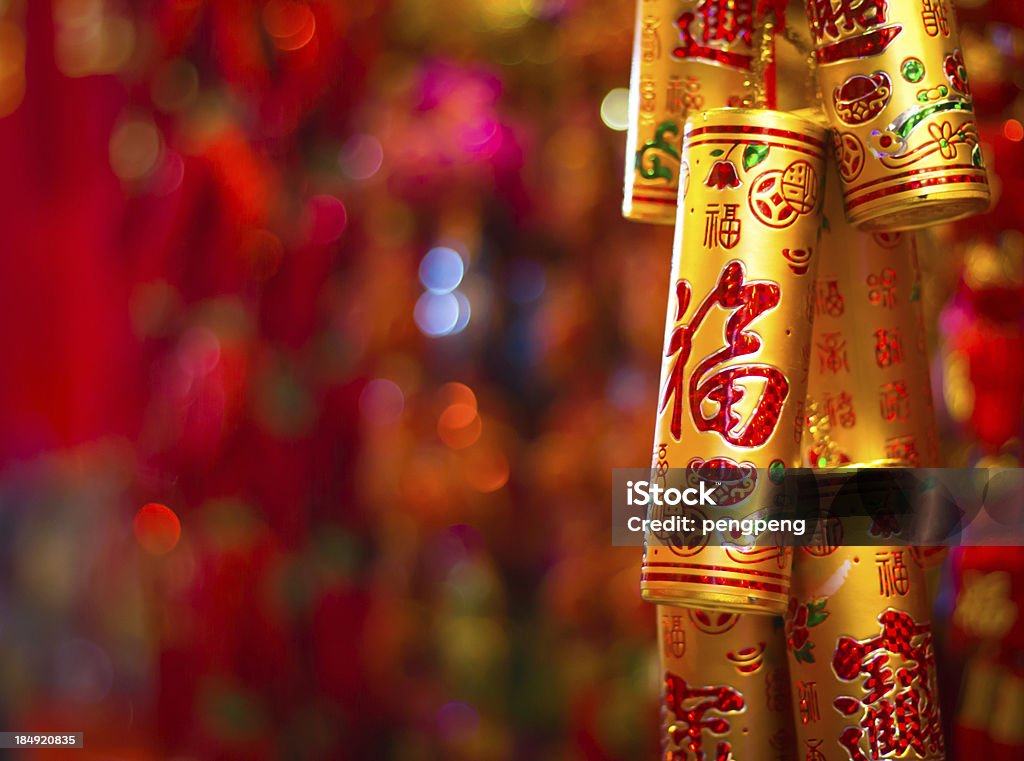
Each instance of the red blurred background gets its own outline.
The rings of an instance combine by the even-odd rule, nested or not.
[[[672,231],[624,222],[619,212],[633,4],[606,0],[379,0],[359,3],[276,0],[7,0],[0,3],[0,193],[5,245],[0,261],[0,309],[7,319],[0,346],[0,728],[86,732],[84,759],[655,759],[658,718],[653,611],[637,597],[639,552],[609,547],[606,506],[612,468],[642,465],[650,446]],[[922,261],[948,465],[1018,465],[1024,377],[1024,240],[1019,183],[1024,182],[1024,6],[1005,0],[961,2],[968,61],[999,202],[985,221],[936,231]],[[955,553],[937,604],[945,613],[947,721],[958,715],[960,677],[996,663],[1024,696],[1016,581],[999,584],[1024,558],[1010,550]],[[958,731],[996,754],[1018,747],[967,721]],[[989,579],[989,597],[961,595],[965,572]],[[994,610],[1011,623],[994,630],[983,623]]]

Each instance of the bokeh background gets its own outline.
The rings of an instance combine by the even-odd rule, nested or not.
[[[654,613],[638,597],[639,552],[609,547],[610,469],[647,465],[653,427],[672,231],[623,221],[619,214],[634,3],[626,0],[138,0],[0,0],[0,314],[0,665],[0,728],[86,732],[87,748],[76,759],[389,759],[614,761],[657,758],[659,716]],[[922,250],[935,378],[949,465],[1018,464],[1024,390],[1024,194],[1024,6],[1009,0],[960,2],[965,47],[998,204],[984,221],[933,231]],[[1017,622],[1018,551],[954,552],[939,597],[947,723],[976,749],[1017,747],[961,715],[960,687],[977,663],[994,664],[1024,697],[1023,627]],[[964,575],[989,585],[964,596]]]

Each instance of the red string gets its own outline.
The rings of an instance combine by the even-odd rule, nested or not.
[[[758,0],[755,13],[755,19],[757,23],[762,23],[770,13],[774,18],[776,34],[785,31],[786,18],[785,13],[788,0]],[[777,78],[775,41],[773,36],[770,42],[770,59],[764,70],[765,83],[764,84],[766,107],[770,109],[777,109]]]
[[[770,41],[771,53],[770,60],[764,69],[765,85],[765,104],[768,109],[777,109],[778,105],[777,100],[777,76],[775,56],[775,42],[774,38]]]
[[[788,4],[787,0],[758,0],[756,5],[755,16],[756,21],[761,22],[770,12],[774,17],[776,29],[780,33],[785,30],[786,19],[785,12]]]

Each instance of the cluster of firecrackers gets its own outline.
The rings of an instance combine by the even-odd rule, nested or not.
[[[1021,249],[1013,157],[1024,130],[1012,115],[992,131],[985,114],[1019,110],[1018,84],[1006,81],[1023,48],[1009,9],[969,9],[963,43],[952,4],[943,0],[779,3],[637,1],[623,211],[628,219],[676,226],[652,471],[660,479],[675,469],[697,479],[706,468],[729,481],[725,508],[686,508],[694,519],[742,512],[772,477],[794,466],[936,467],[946,458],[960,465],[965,452],[941,451],[927,336],[953,274],[949,262],[934,264],[942,240],[965,250],[955,297],[942,315],[942,418],[969,430],[985,465],[1014,463],[1024,392],[1013,346],[1020,329]],[[806,547],[712,546],[703,536],[648,532],[640,582],[644,599],[656,603],[662,677],[662,749],[666,761],[715,757],[805,758],[809,761],[948,757],[936,665],[941,643],[932,626],[932,605],[945,552],[942,548],[846,546],[839,522]],[[956,748],[968,758],[984,737],[996,754],[1019,749],[1019,676],[1013,637],[1017,603],[1010,582],[1016,552],[967,550],[956,557],[958,639],[974,654],[964,706],[944,705],[957,718]],[[977,46],[982,80],[968,79],[966,64]],[[991,29],[972,26],[971,19],[996,20]],[[990,224],[977,223],[995,197]],[[933,235],[933,226],[968,219]],[[989,609],[1000,625],[984,625]]]

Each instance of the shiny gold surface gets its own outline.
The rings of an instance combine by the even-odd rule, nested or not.
[[[674,224],[679,177],[679,159],[685,119],[689,114],[705,109],[742,105],[748,94],[748,81],[751,55],[751,16],[726,9],[720,17],[708,16],[708,4],[690,0],[638,0],[631,76],[623,208],[623,215],[629,219],[664,224]],[[726,63],[715,62],[714,57],[725,57]]]
[[[672,753],[681,752],[683,758],[718,758],[729,752],[735,759],[761,759],[792,758],[793,730],[782,622],[780,618],[664,606],[657,606],[659,632],[659,674],[662,686],[662,728],[663,758],[670,758]],[[711,721],[722,721],[721,731],[712,731],[706,724]]]
[[[794,561],[791,606],[786,619],[787,644],[799,758],[813,750],[815,761],[848,761],[857,752],[870,759],[944,759],[929,600],[924,569],[915,547],[811,547],[798,549]]]
[[[921,286],[916,237],[910,232],[875,234],[860,232],[845,220],[834,171],[826,187],[825,225],[819,246],[818,268],[814,294],[814,324],[807,398],[829,422],[828,437],[841,460],[827,464],[865,463],[886,458],[900,460],[909,467],[935,467],[940,463],[921,296]],[[803,438],[803,463],[809,467],[822,467],[812,431],[805,427]]]
[[[700,113],[688,120],[682,158],[682,179],[655,439],[655,463],[658,468],[691,468],[715,461],[748,472],[756,468],[780,470],[798,465],[810,343],[810,322],[824,172],[824,129],[792,114],[761,110],[722,109]],[[711,608],[780,612],[785,608],[791,551],[768,547],[705,547],[698,536],[684,546],[652,533],[648,533],[641,588],[645,599]],[[728,505],[690,509],[693,519],[747,516],[756,510],[749,495],[766,484],[750,485]]]
[[[806,5],[818,62],[818,81],[821,101],[834,132],[835,151],[840,169],[847,218],[857,227],[867,231],[913,229],[983,212],[989,204],[989,190],[976,128],[976,120],[952,9],[946,0],[879,0],[871,3],[839,2],[825,3],[809,0]]]

